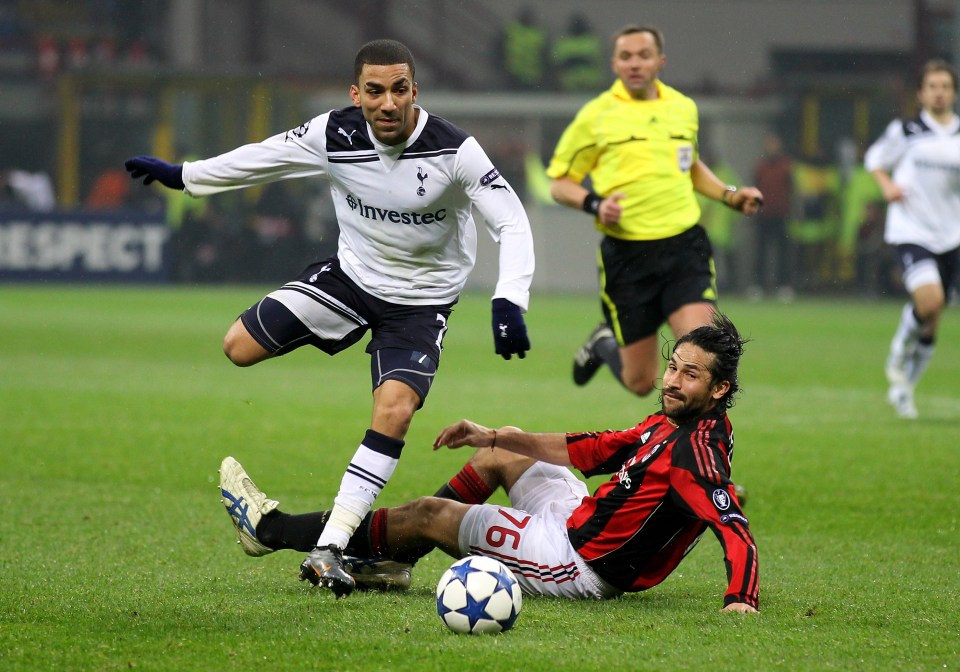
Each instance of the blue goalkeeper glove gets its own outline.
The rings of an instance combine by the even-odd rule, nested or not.
[[[148,156],[138,156],[127,160],[124,165],[127,171],[131,173],[131,179],[137,179],[144,177],[143,184],[148,185],[157,180],[165,186],[172,189],[183,190],[185,186],[182,177],[183,164],[171,164],[156,158]]]
[[[526,351],[531,348],[524,320],[520,308],[508,300],[501,298],[495,298],[492,302],[492,323],[496,353],[502,356],[506,360],[510,360],[513,354],[517,354],[520,359],[524,359]]]

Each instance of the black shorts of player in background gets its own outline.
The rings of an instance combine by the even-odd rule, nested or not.
[[[242,322],[251,335],[268,351],[277,357],[305,345],[311,345],[333,356],[358,342],[369,330],[373,335],[365,351],[371,355],[371,377],[374,390],[386,380],[395,379],[406,383],[419,394],[422,406],[439,365],[443,338],[454,303],[435,305],[404,305],[387,302],[363,291],[341,269],[335,257],[308,266],[297,278],[260,300],[241,315]]]
[[[699,224],[682,233],[666,239],[646,241],[628,241],[607,236],[602,240],[599,253],[601,298],[604,314],[620,345],[626,345],[656,334],[669,315],[685,305],[703,302],[716,303],[717,296],[715,271],[711,245],[706,232]]]
[[[895,256],[905,278],[914,269],[920,265],[931,261],[936,264],[944,291],[949,301],[952,291],[960,291],[960,246],[941,254],[936,254],[921,246],[913,244],[899,244],[894,246]]]

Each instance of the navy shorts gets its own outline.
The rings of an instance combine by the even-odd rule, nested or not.
[[[697,225],[678,235],[661,240],[629,241],[605,236],[600,245],[600,283],[603,312],[621,345],[627,345],[656,334],[669,315],[686,305],[701,302],[716,303],[717,298],[715,270],[710,242],[704,229]]]
[[[897,244],[895,248],[895,254],[903,273],[903,282],[906,288],[911,294],[920,286],[932,284],[940,284],[948,296],[960,280],[960,247],[940,254],[934,253],[921,246],[913,244]]]
[[[374,389],[388,379],[401,380],[416,389],[423,403],[439,364],[443,339],[454,303],[438,305],[404,305],[387,302],[364,291],[341,270],[338,260],[334,257],[309,266],[295,279],[269,294],[244,312],[240,318],[249,333],[271,354],[278,356],[308,344],[333,355],[355,344],[369,331],[373,335],[365,350],[372,355],[371,374]]]

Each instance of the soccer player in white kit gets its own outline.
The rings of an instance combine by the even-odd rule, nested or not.
[[[957,72],[951,65],[941,60],[933,60],[923,66],[920,73],[918,99],[921,109],[919,115],[911,119],[894,120],[865,154],[865,168],[874,175],[888,204],[884,241],[894,246],[903,271],[903,283],[910,295],[891,343],[885,370],[889,384],[888,400],[901,418],[916,418],[918,413],[914,400],[914,390],[934,354],[938,322],[960,271],[960,118],[954,111],[957,93]]]
[[[471,209],[476,207],[499,246],[499,276],[492,301],[495,352],[504,358],[523,357],[530,346],[524,319],[534,267],[532,235],[521,201],[472,136],[416,105],[417,89],[413,56],[402,43],[378,39],[361,47],[355,59],[355,83],[349,88],[353,107],[326,112],[294,129],[212,158],[173,165],[152,157],[134,157],[125,163],[132,176],[199,196],[291,178],[316,177],[328,180],[340,230],[337,255],[307,267],[300,276],[262,299],[242,314],[225,335],[224,352],[237,366],[248,366],[308,344],[332,355],[356,343],[369,330],[373,397],[372,422],[345,472],[328,522],[315,547],[301,565],[301,578],[331,589],[339,597],[351,593],[356,582],[343,566],[342,550],[395,470],[412,417],[423,404],[437,370],[448,319],[476,259],[476,231]],[[221,470],[223,501],[237,527],[254,529],[261,517],[276,507],[275,501],[231,499],[232,482],[246,477],[241,471]],[[244,547],[255,556],[261,549]]]

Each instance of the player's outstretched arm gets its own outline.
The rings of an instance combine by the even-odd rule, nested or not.
[[[186,187],[182,178],[183,168],[182,164],[171,164],[157,158],[148,156],[138,156],[127,160],[124,165],[133,180],[143,177],[143,184],[148,185],[156,181],[171,189],[182,190]]]
[[[441,430],[433,444],[435,450],[442,447],[455,448],[470,446],[480,448],[497,448],[545,462],[562,466],[572,466],[567,448],[566,435],[561,433],[530,433],[513,426],[505,426],[498,429],[489,428],[468,420],[464,419]]]

